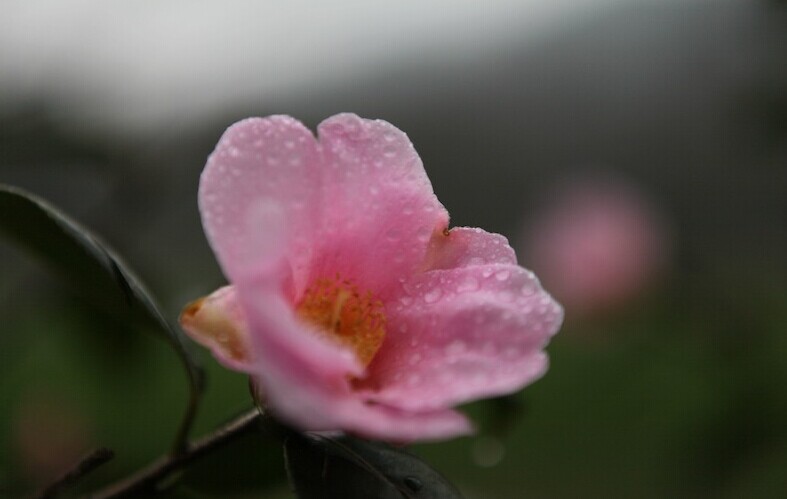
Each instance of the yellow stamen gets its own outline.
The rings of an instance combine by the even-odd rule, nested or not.
[[[384,338],[386,320],[383,304],[369,292],[361,293],[352,282],[337,277],[333,279],[317,279],[306,291],[297,308],[297,312],[301,319],[313,326],[318,333],[340,344],[351,348],[364,365],[368,365],[380,347]]]

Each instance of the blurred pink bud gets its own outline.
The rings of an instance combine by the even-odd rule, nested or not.
[[[668,243],[667,231],[661,217],[638,190],[631,185],[617,180],[596,180],[573,181],[559,189],[536,217],[523,242],[524,252],[530,264],[537,270],[542,281],[565,306],[569,316],[584,316],[612,311],[629,303],[647,288],[664,268],[666,262]]]

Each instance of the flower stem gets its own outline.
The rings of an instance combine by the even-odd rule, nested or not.
[[[76,464],[59,478],[43,489],[36,497],[40,499],[51,498],[55,497],[66,487],[110,460],[114,457],[114,452],[107,448],[101,448],[95,449],[86,455]]]
[[[146,493],[155,493],[161,483],[174,472],[182,469],[194,461],[229,442],[236,437],[254,428],[262,420],[262,415],[258,409],[254,409],[240,416],[210,433],[192,442],[187,443],[181,452],[174,454],[162,456],[135,473],[90,496],[95,499],[105,499],[129,497]]]

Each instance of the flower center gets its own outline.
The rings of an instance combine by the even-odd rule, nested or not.
[[[322,335],[352,349],[363,364],[368,365],[380,347],[384,338],[386,319],[382,302],[376,300],[370,292],[362,293],[349,280],[343,280],[337,275],[335,279],[317,279],[306,291],[297,308],[297,312],[301,319],[313,326]]]

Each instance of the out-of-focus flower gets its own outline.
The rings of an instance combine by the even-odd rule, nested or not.
[[[340,114],[320,123],[317,138],[299,122],[286,116],[246,119],[229,128],[212,154],[201,177],[199,201],[205,232],[231,285],[186,307],[180,319],[184,329],[197,341],[209,347],[222,364],[251,375],[271,410],[283,419],[305,430],[341,430],[385,440],[439,439],[472,431],[468,419],[451,408],[468,400],[514,392],[541,376],[547,368],[546,343],[561,325],[562,309],[542,288],[532,273],[517,265],[515,254],[504,237],[471,228],[448,229],[448,213],[436,198],[420,160],[406,135],[385,121],[365,120],[351,114]]]
[[[648,287],[664,266],[667,247],[667,234],[661,218],[640,192],[630,184],[611,179],[575,181],[566,185],[554,195],[536,218],[523,243],[528,261],[539,273],[545,284],[564,305],[571,315],[583,316],[611,311],[628,303]]]

